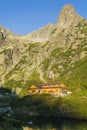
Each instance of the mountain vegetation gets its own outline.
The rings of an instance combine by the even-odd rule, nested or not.
[[[47,98],[43,96],[42,97],[42,98],[35,95],[36,97],[32,97],[28,96],[23,99],[23,97],[21,102],[24,103],[26,107],[32,106],[29,108],[35,111],[35,110],[41,113],[46,113],[48,109],[50,114],[51,112],[51,115],[58,115],[63,117],[66,116],[66,117],[87,119],[87,102],[86,104],[87,98],[87,69],[86,71],[87,65],[87,20],[78,15],[72,5],[65,5],[62,10],[60,14],[57,22],[55,25],[51,23],[40,29],[27,35],[23,36],[16,35],[14,34],[10,31],[0,26],[0,85],[12,90],[12,91],[16,92],[17,95],[24,96],[28,94],[27,90],[32,84],[36,84],[50,82],[55,82],[60,81],[64,83],[67,87],[68,89],[72,91],[72,94],[63,98],[58,98],[54,99],[53,97],[47,96]],[[32,107],[36,105],[36,108]],[[24,101],[25,98],[26,104]],[[42,104],[38,103],[42,102]]]

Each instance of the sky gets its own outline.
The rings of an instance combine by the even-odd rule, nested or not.
[[[58,18],[58,16],[62,8],[65,4],[72,4],[77,12],[79,14],[85,18],[87,19],[87,0],[0,0],[0,25],[8,29],[9,29],[16,34],[25,35],[38,29],[48,24],[49,23],[53,23],[55,24]]]

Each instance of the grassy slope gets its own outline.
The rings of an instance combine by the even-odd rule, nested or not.
[[[67,86],[72,92],[72,94],[64,97],[59,98],[55,98],[49,95],[41,95],[27,96],[20,99],[19,107],[20,105],[23,110],[25,105],[25,111],[32,111],[37,112],[43,115],[44,114],[46,116],[50,116],[65,117],[70,118],[83,119],[87,119],[87,91],[87,76],[86,78],[87,72],[86,70],[87,66],[87,57],[85,57],[80,60],[81,61],[76,62],[73,69],[72,68],[72,73],[66,77],[67,74],[65,73],[64,77],[62,77],[60,78],[62,79],[64,78],[64,81]],[[67,68],[70,69],[71,71],[71,68]]]
[[[70,69],[72,71],[71,74],[70,73],[67,77],[67,73],[63,76],[65,77],[61,77],[64,78],[64,79],[68,87],[73,90],[73,91],[78,89],[82,90],[86,90],[87,88],[87,69],[86,71],[87,67],[87,57],[85,57],[81,59],[75,63],[73,69],[72,67],[67,69]]]

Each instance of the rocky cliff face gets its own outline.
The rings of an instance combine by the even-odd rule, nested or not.
[[[30,84],[35,83],[54,81],[62,80],[62,81],[66,83],[70,81],[69,86],[77,83],[77,79],[83,79],[84,75],[83,71],[85,71],[85,75],[86,75],[85,66],[86,68],[86,63],[85,63],[87,55],[87,21],[80,16],[76,13],[73,6],[71,5],[65,5],[59,16],[58,20],[56,25],[50,24],[36,31],[25,36],[18,36],[5,29],[2,27],[0,27],[0,84],[4,86],[12,89],[17,92],[17,89],[21,91],[17,93],[22,93],[22,89],[24,92],[28,88]],[[81,68],[79,68],[83,63],[84,65],[83,69],[80,73]],[[78,76],[76,78],[75,76],[74,84],[72,77],[74,78],[74,74]],[[78,73],[82,74],[83,76],[79,78],[79,74]],[[81,80],[81,85],[85,82]]]
[[[69,4],[67,5],[65,5],[62,10],[60,14],[57,22],[57,27],[59,28],[63,28],[61,29],[65,28],[69,28],[71,26],[76,26],[83,18],[77,14],[73,6]]]

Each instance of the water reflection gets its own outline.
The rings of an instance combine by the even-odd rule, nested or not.
[[[46,119],[42,118],[37,118],[36,120],[34,119],[31,121],[34,123],[23,127],[23,130],[87,130],[87,122],[85,121],[81,121],[73,120],[69,119],[71,120],[67,119],[69,120],[65,119],[67,120],[64,119],[59,120],[61,119],[55,119],[57,118],[53,119],[49,118],[50,119],[44,118]]]
[[[37,117],[34,117],[30,118],[24,118],[24,121],[22,118],[21,123],[21,127],[17,127],[18,125],[16,124],[12,125],[11,121],[10,124],[8,123],[3,122],[2,125],[0,122],[0,130],[87,130],[87,121],[79,121],[81,120],[77,121],[78,120],[65,119],[49,118],[38,117],[36,118]]]

